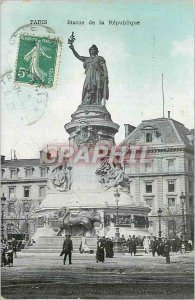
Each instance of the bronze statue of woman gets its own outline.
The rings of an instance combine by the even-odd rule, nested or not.
[[[98,56],[98,49],[96,45],[92,45],[89,50],[90,57],[88,57],[80,56],[76,51],[72,43],[71,42],[69,47],[72,51],[76,58],[82,61],[86,76],[83,88],[82,97],[82,103],[85,104],[94,104],[101,105],[101,104],[105,105],[106,100],[109,98],[108,77],[107,67],[106,66],[106,62],[104,58],[100,56]],[[103,99],[103,104],[102,102]]]

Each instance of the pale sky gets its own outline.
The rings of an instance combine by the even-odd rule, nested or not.
[[[112,120],[120,125],[119,133],[116,134],[116,143],[120,143],[124,137],[124,124],[128,123],[137,127],[144,120],[162,117],[162,100],[161,77],[164,73],[165,116],[170,109],[172,118],[182,123],[189,129],[194,127],[193,104],[193,2],[189,0],[177,1],[149,0],[129,1],[62,1],[5,1],[1,6],[1,75],[15,70],[19,35],[14,36],[10,42],[10,38],[16,30],[22,26],[29,24],[32,19],[40,19],[47,20],[47,24],[55,33],[54,35],[62,38],[63,42],[58,77],[57,87],[53,89],[47,89],[48,97],[47,105],[39,117],[39,112],[33,114],[36,94],[32,86],[21,87],[22,91],[19,96],[14,92],[12,80],[2,88],[1,99],[1,134],[2,138],[1,153],[10,159],[10,148],[15,149],[18,158],[36,158],[44,145],[51,143],[67,143],[68,135],[64,129],[64,124],[70,122],[72,114],[81,102],[81,96],[84,79],[84,70],[81,62],[74,57],[68,46],[67,41],[73,30],[76,38],[74,45],[80,55],[88,56],[88,50],[92,44],[96,44],[99,49],[99,54],[105,58],[107,64],[109,79],[110,98],[107,102],[107,108],[112,116]],[[119,20],[140,21],[140,26],[121,25],[117,26],[108,24],[109,20]],[[85,21],[85,25],[67,25],[67,20]],[[29,111],[34,123],[28,126]],[[49,34],[42,29],[37,32],[41,35]],[[10,108],[9,102],[15,103],[15,108]],[[95,25],[88,25],[89,20],[95,21]],[[104,20],[104,25],[99,25],[99,19]],[[25,32],[32,33],[29,29],[25,28]],[[39,109],[43,109],[40,105]]]

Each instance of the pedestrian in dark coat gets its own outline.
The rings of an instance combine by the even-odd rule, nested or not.
[[[64,266],[66,261],[67,255],[69,258],[69,264],[72,264],[71,259],[72,253],[71,253],[73,250],[73,245],[72,241],[70,237],[72,236],[68,235],[67,235],[65,240],[64,241],[63,245],[63,249],[60,255],[62,256],[64,253],[64,258],[63,260]]]
[[[164,255],[166,258],[166,263],[169,264],[170,264],[170,253],[171,249],[170,242],[166,237],[164,240]]]
[[[2,245],[1,247],[1,266],[3,267],[7,264],[6,253],[6,248],[2,248]]]
[[[106,258],[108,258],[110,254],[109,252],[110,252],[108,240],[110,239],[106,238],[105,247]]]
[[[104,235],[101,240],[102,244],[104,247],[105,248],[107,240],[106,239]]]
[[[17,250],[17,242],[13,237],[12,240],[12,246],[15,259],[17,256],[17,252],[16,254]]]
[[[135,236],[134,234],[131,240],[131,252],[130,252],[132,256],[132,253],[134,253],[134,257],[135,256],[137,249],[137,245]]]
[[[106,258],[113,258],[114,255],[113,250],[113,243],[111,239],[107,238],[106,241],[107,239],[105,249],[106,254]]]
[[[129,253],[131,253],[131,235],[129,235],[129,237],[126,242],[127,248]]]
[[[154,257],[157,250],[157,244],[156,237],[153,237],[153,238],[150,245],[152,252],[152,254]]]
[[[104,252],[105,242],[104,238],[102,242],[102,239],[98,239],[97,244],[96,258],[97,264],[99,261],[104,262],[105,257]]]
[[[157,243],[157,252],[158,256],[163,256],[164,254],[164,243],[163,243],[161,238],[158,238]]]
[[[122,235],[121,240],[121,244],[123,249],[125,249],[126,244],[126,240],[124,236],[125,235]]]

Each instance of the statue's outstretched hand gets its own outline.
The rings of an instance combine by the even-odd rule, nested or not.
[[[72,50],[74,50],[74,48],[73,44],[70,44],[69,48]]]

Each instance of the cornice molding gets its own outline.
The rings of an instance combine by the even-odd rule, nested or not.
[[[3,179],[1,180],[1,184],[12,184],[16,183],[14,184],[31,183],[41,183],[39,182],[47,183],[48,179],[49,178],[33,178],[23,179],[25,178],[21,179],[17,178],[18,179]]]

